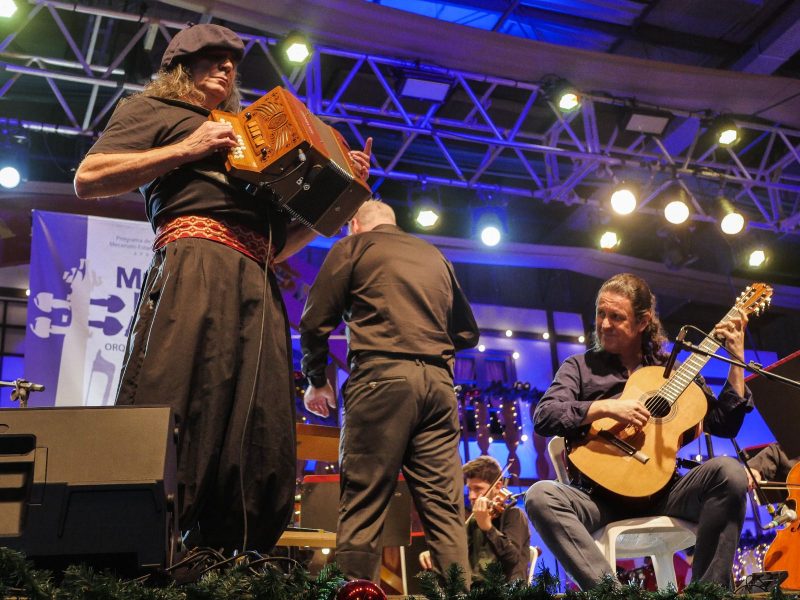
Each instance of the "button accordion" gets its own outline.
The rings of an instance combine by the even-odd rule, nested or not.
[[[211,111],[210,120],[231,123],[239,144],[228,152],[225,165],[229,175],[259,186],[265,186],[272,190],[277,204],[297,221],[326,236],[335,235],[352,217],[364,201],[370,198],[371,190],[354,171],[348,154],[349,150],[341,134],[312,114],[302,102],[284,88],[278,86],[237,114],[216,110]]]

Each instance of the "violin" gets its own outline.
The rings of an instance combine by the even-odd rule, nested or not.
[[[515,494],[507,488],[501,487],[491,501],[489,511],[492,519],[494,519],[501,515],[508,507],[513,505],[520,494]]]
[[[764,557],[763,565],[765,571],[786,571],[789,575],[779,586],[784,589],[791,590],[800,589],[800,519],[794,519],[783,528],[778,530],[774,539]],[[800,462],[789,471],[785,487],[790,494],[785,504],[794,511],[800,504]]]
[[[489,512],[492,519],[496,518],[522,494],[514,494],[502,485],[490,502]],[[512,458],[501,472],[499,476],[490,486],[485,493],[480,496],[480,498],[486,497],[497,485],[502,479],[514,460]],[[465,526],[474,518],[474,512],[468,516]]]
[[[488,510],[491,519],[494,519],[502,515],[505,510],[516,503],[517,499],[525,493],[523,492],[515,494],[507,488],[501,487],[495,494],[491,500]],[[467,520],[467,525],[474,515],[472,512]]]

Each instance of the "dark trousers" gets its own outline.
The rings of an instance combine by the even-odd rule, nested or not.
[[[179,239],[156,252],[148,271],[131,331],[116,404],[161,404],[171,406],[179,421],[178,474],[180,511],[179,524],[183,530],[192,529],[192,545],[206,545],[231,551],[243,546],[246,508],[249,548],[268,553],[288,523],[293,506],[295,480],[294,385],[290,363],[288,329],[282,299],[273,275],[265,282],[263,266],[222,244],[202,239]]]
[[[547,546],[579,586],[584,590],[592,588],[607,574],[615,575],[615,565],[609,565],[590,535],[612,521],[642,516],[665,515],[698,523],[697,538],[692,566],[692,580],[711,582],[730,588],[733,560],[744,520],[747,485],[747,479],[743,466],[731,458],[721,457],[712,459],[691,471],[671,485],[668,491],[650,505],[634,507],[623,499],[613,499],[584,491],[572,486],[552,481],[538,481],[526,492],[525,505],[531,521]]]
[[[452,563],[460,565],[469,580],[466,533],[464,524],[463,481],[458,446],[460,435],[457,405],[451,375],[446,368],[430,365],[420,361],[382,358],[363,362],[353,369],[344,391],[345,418],[340,441],[341,488],[336,552],[337,562],[347,577],[379,580],[382,550],[379,544],[387,507],[396,487],[398,472],[402,469],[423,525],[435,568],[441,573]]]

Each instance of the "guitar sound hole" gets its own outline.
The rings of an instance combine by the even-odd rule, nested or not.
[[[663,418],[669,415],[671,408],[669,401],[662,397],[655,395],[648,398],[645,403],[645,406],[650,413],[652,418]]]

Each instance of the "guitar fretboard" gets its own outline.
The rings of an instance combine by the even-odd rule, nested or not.
[[[670,377],[647,404],[651,404],[651,400],[668,402],[671,407],[688,387],[711,357],[692,352],[689,358],[676,369]],[[702,342],[698,345],[700,349],[711,354],[715,353],[720,347],[720,343],[709,337],[705,337]],[[723,324],[738,315],[737,307],[732,307],[722,320]]]

